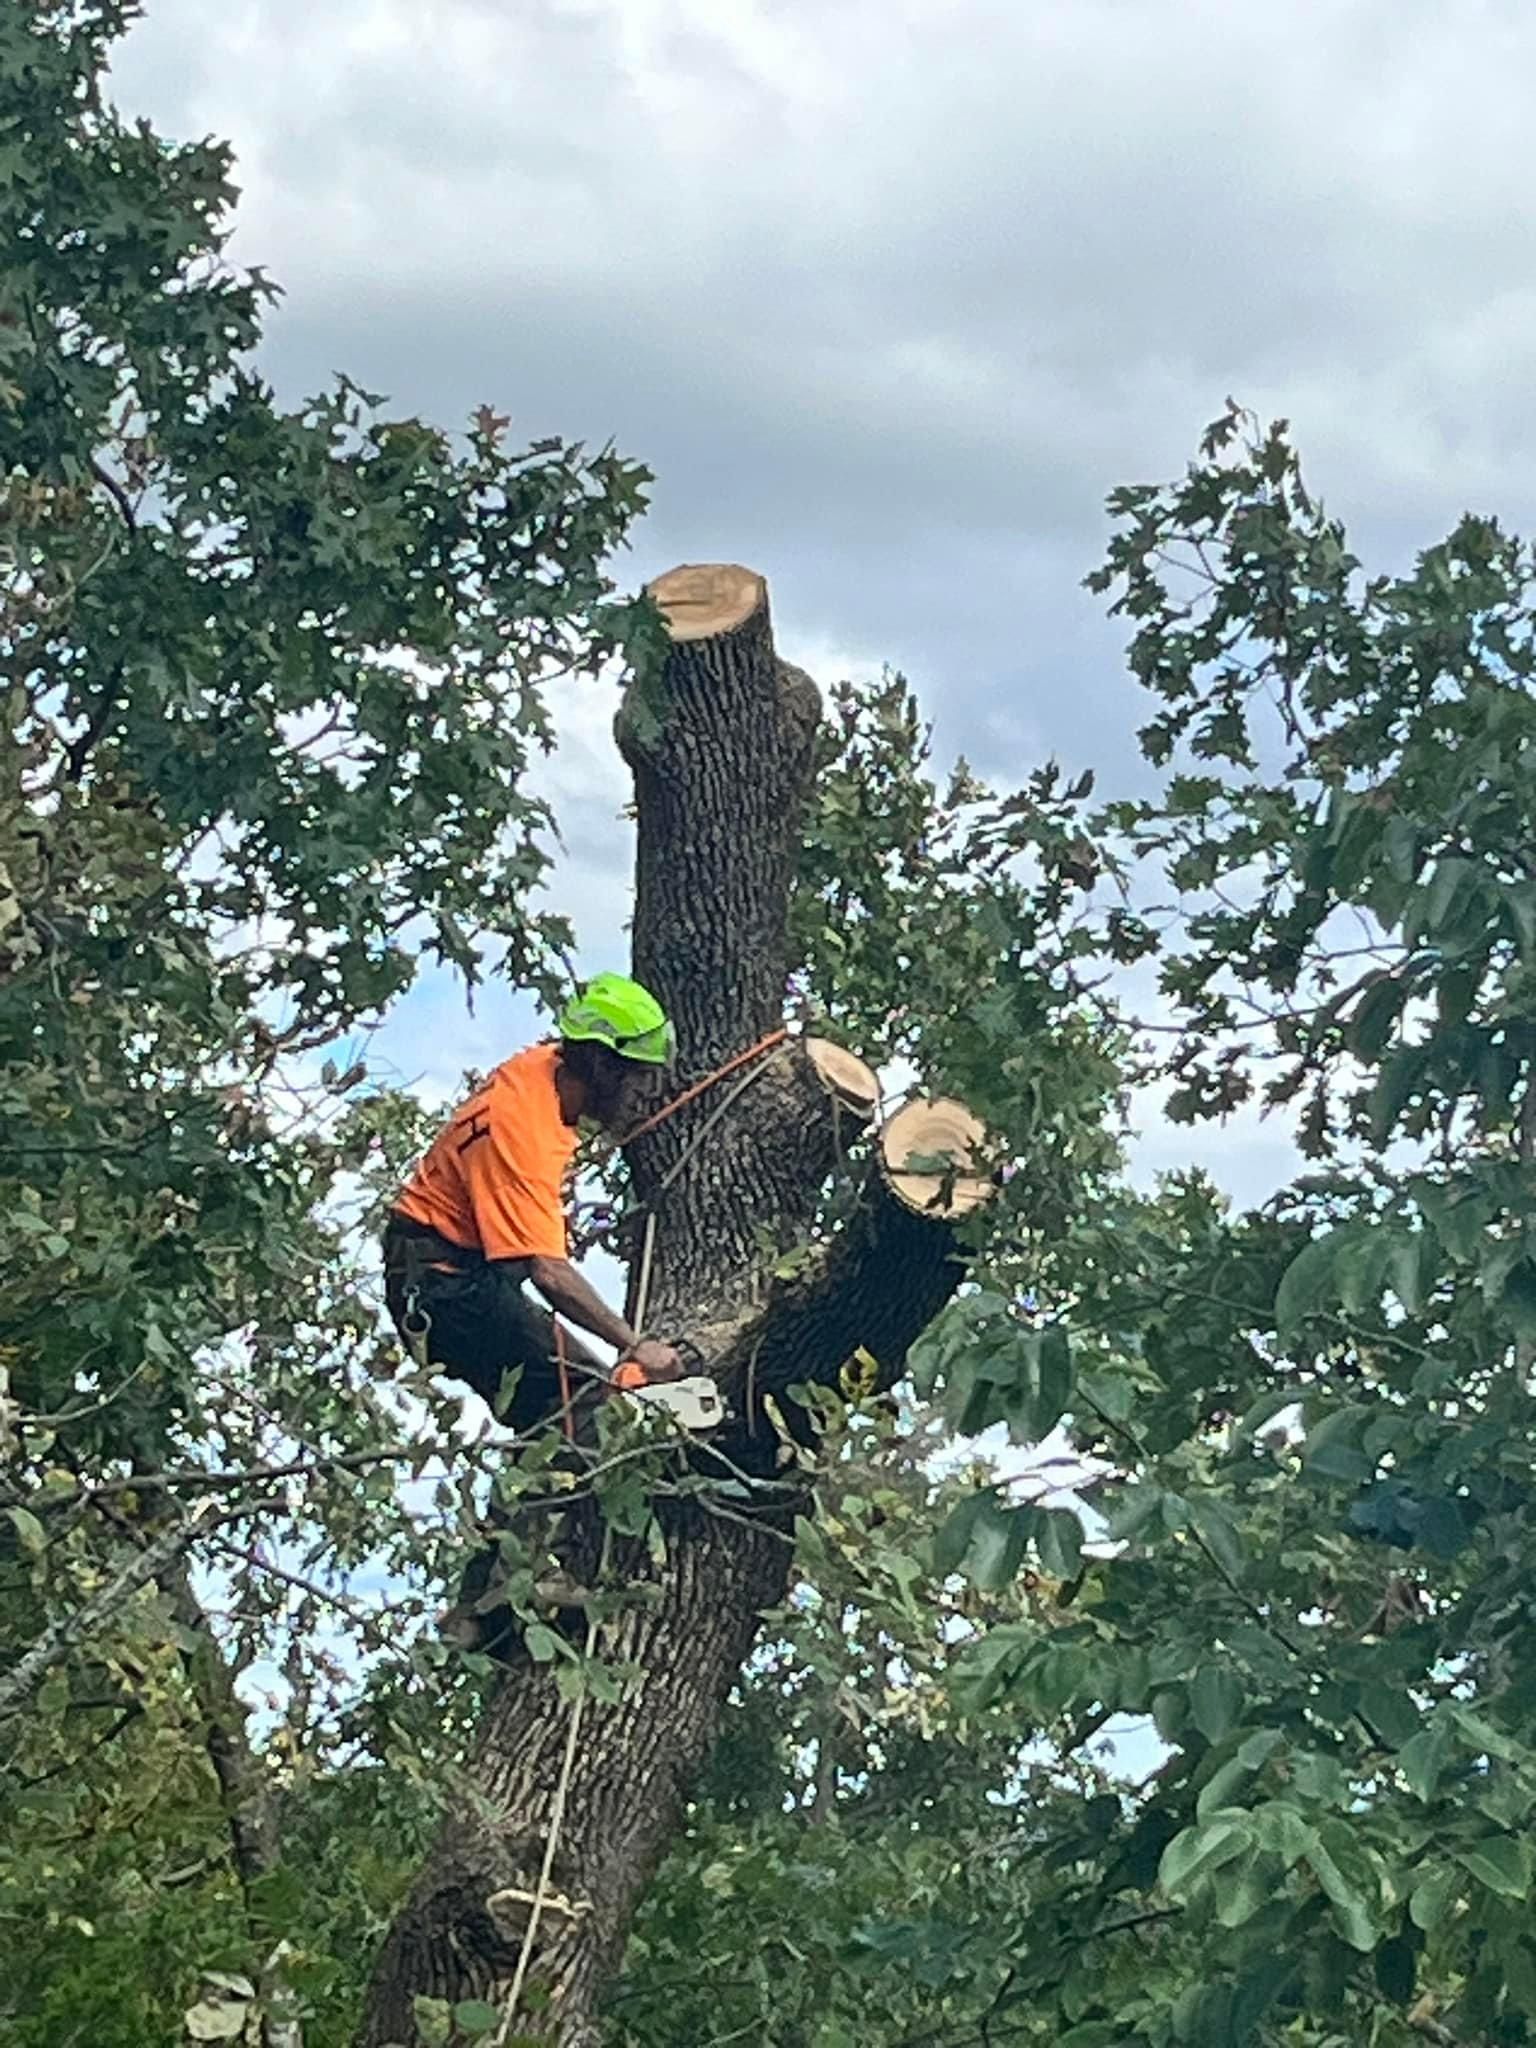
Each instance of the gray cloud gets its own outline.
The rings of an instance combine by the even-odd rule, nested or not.
[[[1129,777],[1140,709],[1099,606],[1078,585],[1103,545],[1102,497],[1114,483],[1176,471],[1227,393],[1293,418],[1316,483],[1368,544],[1396,554],[1437,534],[1469,502],[1530,521],[1536,433],[1526,395],[1536,368],[1536,211],[1530,206],[1529,81],[1536,73],[1536,13],[1518,0],[1296,0],[1282,9],[1211,0],[498,0],[153,1],[118,65],[118,96],[177,132],[229,134],[246,188],[237,250],[287,285],[265,360],[283,389],[297,394],[341,366],[406,407],[453,421],[487,398],[529,429],[611,438],[657,470],[657,498],[632,565],[637,578],[678,559],[743,557],[770,574],[782,642],[823,662],[902,665],[938,716],[942,741],[1007,774],[1047,751]],[[594,875],[623,845],[595,831]]]

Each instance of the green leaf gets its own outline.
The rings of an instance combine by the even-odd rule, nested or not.
[[[1342,1245],[1334,1263],[1334,1280],[1342,1307],[1347,1315],[1359,1318],[1377,1309],[1384,1288],[1386,1268],[1393,1248],[1392,1234],[1381,1228],[1369,1227],[1363,1233],[1352,1235]]]
[[[1245,1442],[1254,1439],[1266,1423],[1277,1414],[1298,1405],[1296,1392],[1293,1388],[1281,1386],[1268,1388],[1246,1408],[1238,1423],[1236,1435]]]
[[[1363,1404],[1351,1404],[1326,1414],[1308,1429],[1303,1454],[1304,1466],[1309,1475],[1345,1483],[1356,1483],[1370,1476],[1375,1469],[1374,1462],[1361,1448],[1361,1440],[1374,1412]]]
[[[827,2021],[819,2025],[812,2039],[812,2048],[859,2048],[857,2037],[846,2027],[839,2022]]]
[[[1291,1758],[1291,1775],[1297,1791],[1304,1799],[1322,1806],[1344,1807],[1350,1798],[1348,1780],[1336,1756],[1311,1751],[1299,1751]]]
[[[1342,1856],[1351,1861],[1349,1836],[1340,1822],[1327,1823],[1306,1853],[1306,1860],[1333,1908],[1335,1924],[1345,1943],[1361,1952],[1369,1952],[1376,1945],[1377,1933],[1370,1900],[1363,1884],[1347,1874],[1337,1859]]]
[[[1499,1305],[1502,1315],[1518,1341],[1524,1344],[1536,1344],[1536,1263],[1527,1258],[1512,1267],[1505,1281]]]
[[[1083,1369],[1076,1374],[1076,1385],[1083,1399],[1108,1421],[1122,1423],[1128,1420],[1134,1411],[1137,1391],[1127,1375],[1110,1371]]]
[[[1232,1988],[1224,1982],[1191,1984],[1176,2000],[1170,2015],[1175,2039],[1185,2048],[1232,2048]]]
[[[1317,1839],[1316,1832],[1297,1808],[1284,1801],[1271,1801],[1253,1809],[1250,1817],[1259,1843],[1270,1854],[1278,1858],[1286,1871],[1308,1856]]]
[[[1385,1144],[1409,1100],[1419,1086],[1435,1050],[1433,1041],[1397,1049],[1384,1063],[1369,1102],[1369,1125],[1371,1142],[1378,1146]]]
[[[1157,1690],[1151,1701],[1151,1712],[1155,1731],[1163,1742],[1176,1747],[1181,1741],[1189,1718],[1188,1696],[1183,1687]]]
[[[1431,1934],[1444,1920],[1461,1895],[1464,1885],[1459,1872],[1452,1865],[1442,1865],[1423,1875],[1414,1887],[1409,1904],[1409,1912],[1415,1926]]]
[[[1417,1546],[1443,1561],[1449,1561],[1461,1553],[1472,1539],[1472,1532],[1467,1523],[1460,1501],[1453,1497],[1443,1496],[1424,1502],[1419,1518],[1415,1538]]]
[[[47,1537],[43,1524],[33,1512],[23,1506],[10,1506],[7,1512],[24,1550],[33,1557],[41,1556],[47,1547]]]
[[[419,1994],[412,1998],[412,2013],[418,2037],[424,2048],[447,2048],[453,2029],[452,2009],[448,2001]]]
[[[1229,1929],[1240,1928],[1271,1902],[1274,1896],[1272,1868],[1262,1851],[1255,1846],[1236,1866],[1227,1869],[1218,1888],[1216,1917],[1220,1925]]]
[[[1032,1512],[1029,1508],[1009,1510],[990,1495],[985,1495],[983,1511],[974,1519],[965,1559],[965,1569],[973,1584],[983,1591],[996,1591],[1011,1583],[1020,1569],[1031,1528]]]
[[[244,2002],[224,2000],[202,2000],[186,2011],[183,2022],[187,2036],[194,2042],[212,2042],[238,2039],[244,2033],[248,2009]]]
[[[1369,1678],[1359,1686],[1356,1704],[1375,1731],[1386,1742],[1395,1746],[1407,1743],[1422,1727],[1422,1710],[1406,1690]]]
[[[1374,1960],[1374,1972],[1377,1985],[1383,1995],[1395,2004],[1407,2005],[1413,1997],[1417,1978],[1418,1948],[1406,1934],[1400,1934],[1378,1947]]]
[[[1240,1789],[1268,1759],[1283,1739],[1279,1730],[1260,1730],[1243,1742],[1236,1754],[1221,1765],[1201,1787],[1197,1797],[1196,1814],[1202,1820],[1209,1818],[1213,1812],[1233,1804]]]
[[[1196,1803],[1196,1820],[1205,1821],[1215,1813],[1234,1804],[1236,1794],[1253,1774],[1237,1756],[1229,1759],[1201,1786]]]
[[[1528,961],[1536,956],[1536,881],[1523,881],[1505,886],[1501,892],[1502,904],[1522,954]]]
[[[1071,1508],[1039,1511],[1036,1543],[1042,1569],[1053,1577],[1065,1580],[1075,1576],[1081,1564],[1082,1528],[1078,1515]]]
[[[1522,1746],[1485,1717],[1469,1707],[1454,1702],[1448,1709],[1449,1717],[1474,1754],[1485,1754],[1500,1761],[1513,1762],[1523,1755]]]
[[[1283,1342],[1293,1336],[1308,1316],[1332,1305],[1335,1298],[1331,1283],[1334,1263],[1340,1248],[1341,1232],[1328,1232],[1312,1240],[1301,1249],[1282,1275],[1276,1291],[1273,1312],[1276,1328]]]
[[[1107,1534],[1113,1542],[1130,1542],[1159,1514],[1164,1498],[1164,1490],[1149,1481],[1128,1486],[1120,1494],[1109,1519]]]
[[[1212,1744],[1220,1743],[1238,1722],[1244,1705],[1244,1691],[1238,1679],[1224,1666],[1202,1665],[1197,1671],[1189,1687],[1190,1715],[1202,1735]]]
[[[1482,1884],[1499,1895],[1522,1900],[1529,1895],[1532,1877],[1532,1852],[1528,1841],[1507,1835],[1494,1835],[1455,1851],[1457,1860]]]
[[[932,1549],[933,1569],[941,1577],[959,1570],[970,1547],[972,1534],[979,1519],[995,1506],[993,1493],[989,1490],[975,1492],[963,1500],[951,1511],[934,1535]]]
[[[1241,1575],[1244,1563],[1242,1547],[1237,1527],[1227,1510],[1213,1501],[1191,1496],[1189,1500],[1190,1521],[1193,1528],[1219,1566],[1233,1579]]]
[[[1246,2048],[1271,2005],[1296,1975],[1296,1962],[1284,1952],[1265,1956],[1238,1980],[1234,1988],[1231,2016],[1231,2041],[1234,2048]]]
[[[1425,1804],[1431,1803],[1436,1795],[1440,1776],[1449,1760],[1451,1741],[1449,1728],[1443,1723],[1439,1722],[1412,1735],[1397,1754],[1397,1767],[1414,1796]]]
[[[1160,1860],[1158,1882],[1175,1899],[1187,1896],[1192,1888],[1244,1853],[1253,1841],[1247,1818],[1223,1814],[1205,1823],[1184,1830],[1169,1843]]]
[[[1345,1030],[1346,1045],[1364,1062],[1373,1064],[1381,1053],[1401,1011],[1408,993],[1408,983],[1399,976],[1383,973],[1366,990],[1359,1000]]]
[[[1423,1304],[1429,1283],[1428,1269],[1430,1250],[1429,1234],[1420,1230],[1394,1234],[1387,1263],[1387,1278],[1402,1307],[1410,1316],[1418,1314]]]
[[[499,2024],[500,2016],[497,2008],[483,2000],[472,1999],[457,2002],[453,2008],[453,2019],[456,2026],[461,2032],[472,2038],[488,2034]]]
[[[1035,1442],[1043,1440],[1055,1426],[1067,1408],[1073,1387],[1073,1370],[1068,1334],[1061,1324],[1051,1324],[1039,1332],[1035,1389],[1029,1413],[1029,1431]]]

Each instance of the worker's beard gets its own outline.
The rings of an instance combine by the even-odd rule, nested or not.
[[[609,1134],[620,1136],[644,1117],[647,1092],[644,1072],[631,1063],[611,1055],[596,1062],[587,1082],[588,1093],[587,1114]]]

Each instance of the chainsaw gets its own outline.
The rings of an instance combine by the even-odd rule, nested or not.
[[[667,1412],[682,1428],[695,1432],[711,1430],[724,1421],[724,1407],[717,1383],[705,1373],[695,1373],[673,1381],[653,1382],[646,1379],[643,1369],[633,1361],[623,1361],[615,1369],[610,1384],[631,1398]],[[684,1342],[676,1348],[703,1363],[694,1347]]]

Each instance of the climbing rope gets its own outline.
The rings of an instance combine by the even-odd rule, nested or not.
[[[493,2048],[506,2048],[530,1965],[538,1926],[550,1893],[550,1885],[573,1774],[586,1695],[585,1682],[572,1701],[562,1762],[555,1790],[545,1848],[516,1965]],[[556,1319],[557,1356],[568,1436],[572,1434],[569,1379],[563,1328]],[[638,1286],[636,1322],[642,1329],[651,1275],[649,1235]],[[599,1626],[596,1608],[589,1608],[583,1654],[584,1663],[592,1658]],[[596,1578],[600,1587],[611,1557],[612,1527],[605,1522]]]
[[[746,1050],[734,1056],[696,1082],[616,1141],[612,1149],[624,1149],[644,1135],[648,1135],[719,1082],[760,1055],[777,1047],[789,1036],[787,1027],[780,1027],[767,1033]]]
[[[574,1768],[586,1695],[585,1683],[572,1702],[560,1772],[557,1779],[548,1835],[526,1927],[521,1941],[517,1963],[501,2017],[493,2048],[506,2048],[530,1966],[536,1934],[546,1901],[551,1897],[550,1884]],[[582,1661],[589,1661],[595,1647],[599,1626],[596,1611],[589,1609]],[[596,1578],[600,1585],[606,1572],[611,1552],[611,1527],[605,1524]]]
[[[745,1091],[775,1063],[761,1055],[784,1051],[790,1035],[786,1027],[766,1034],[752,1046],[728,1060],[598,1154],[599,1160],[606,1159],[659,1127],[722,1080],[754,1060],[759,1061],[713,1111],[661,1179],[651,1202],[634,1206],[591,1231],[583,1240],[586,1249],[600,1245],[644,1214],[646,1222],[641,1268],[648,1268],[654,1239],[656,1208],[714,1128]]]
[[[560,1771],[556,1783],[544,1853],[514,1972],[492,2048],[506,2048],[527,1978],[539,1924],[551,1893],[551,1880],[572,1781],[586,1696],[585,1684],[572,1701]],[[790,1034],[781,1026],[692,1085],[620,1139],[611,1150],[619,1150],[655,1130],[718,1083],[760,1057],[782,1047]],[[741,1094],[771,1064],[766,1059],[739,1084],[696,1133],[660,1184],[657,1200],[666,1193],[705,1138]],[[647,1214],[632,1321],[637,1329],[644,1330],[652,1273],[656,1217],[654,1205]],[[571,1386],[564,1329],[557,1317],[555,1325],[557,1363],[565,1431],[568,1439],[574,1439]],[[592,1658],[599,1627],[596,1611],[589,1609],[583,1653],[584,1662]],[[612,1528],[605,1523],[597,1573],[600,1585],[611,1557]]]

